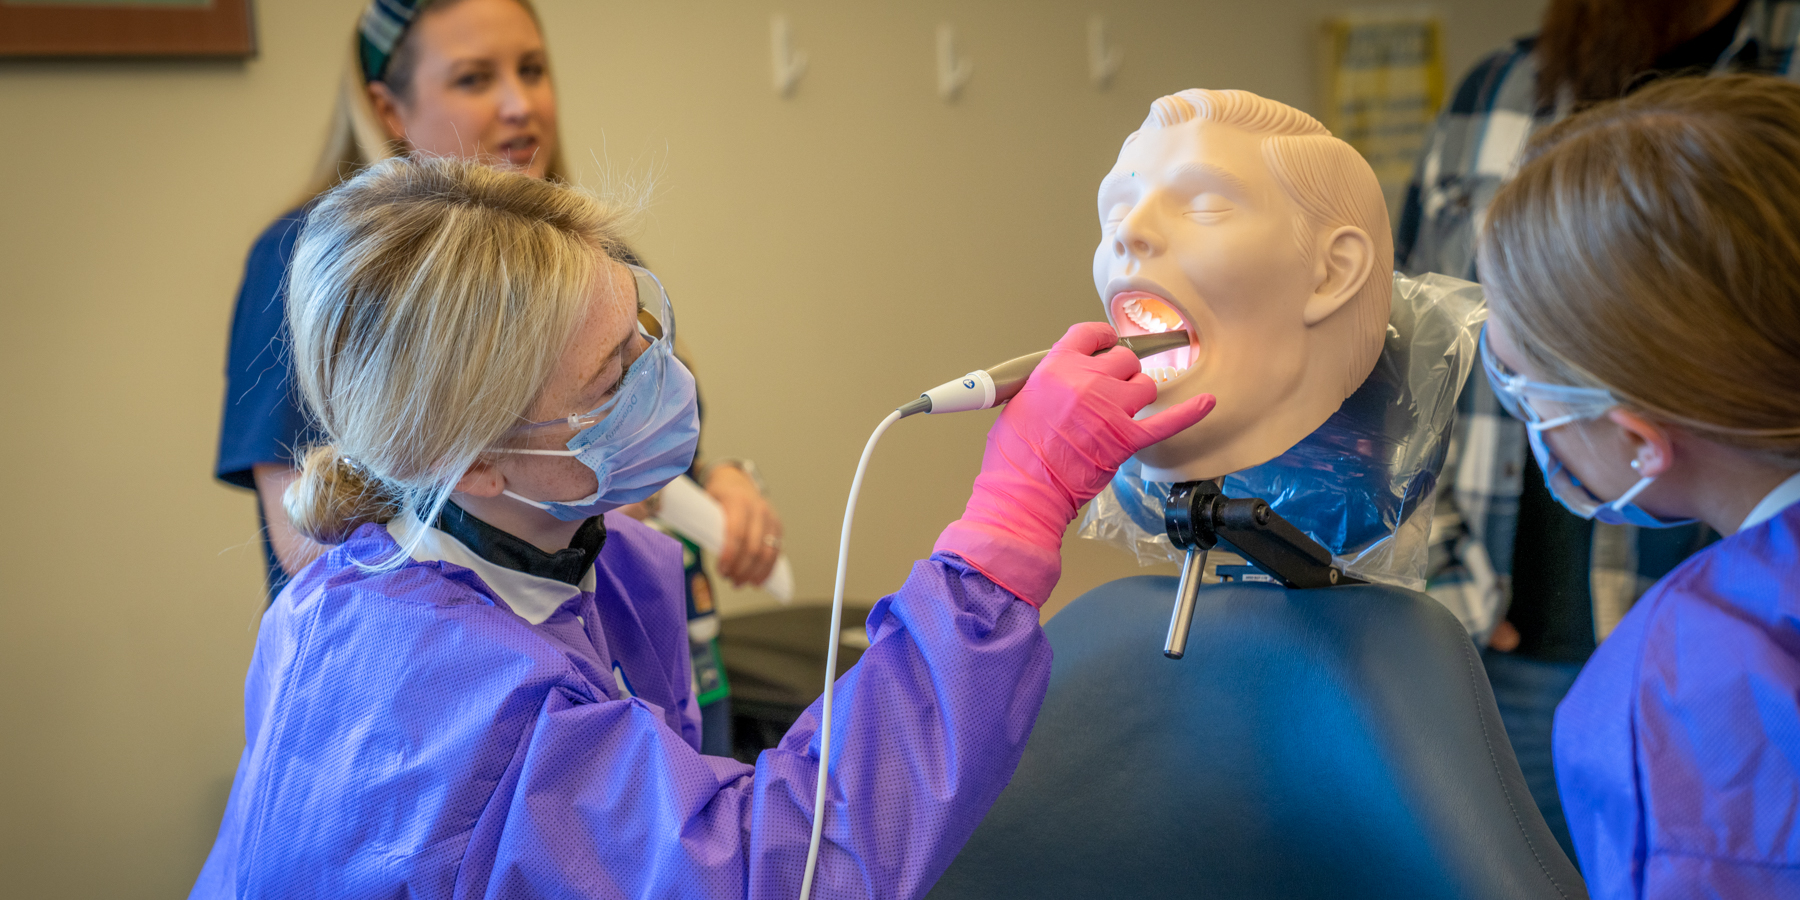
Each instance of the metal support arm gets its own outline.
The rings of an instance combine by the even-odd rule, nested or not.
[[[1317,588],[1364,583],[1344,573],[1334,563],[1331,553],[1272,510],[1266,500],[1225,498],[1215,481],[1184,482],[1173,486],[1165,510],[1165,529],[1174,545],[1187,551],[1176,604],[1164,652],[1171,660],[1183,657],[1206,553],[1222,541],[1251,563],[1287,588]]]

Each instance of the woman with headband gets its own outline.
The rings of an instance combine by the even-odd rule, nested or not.
[[[545,43],[528,0],[372,0],[359,22],[326,146],[299,206],[274,222],[256,242],[247,264],[233,320],[216,475],[225,482],[257,491],[270,596],[323,550],[294,530],[282,505],[282,494],[299,473],[293,451],[314,439],[289,374],[288,342],[280,334],[286,298],[283,285],[300,227],[315,197],[371,162],[403,152],[474,159],[557,181],[566,175],[559,138],[558,110]],[[744,460],[720,459],[694,473],[726,513],[725,545],[717,561],[718,574],[739,584],[760,584],[768,578],[781,552],[782,522],[761,492],[754,468]],[[729,753],[729,705],[709,698],[706,718],[709,750]],[[696,616],[711,612],[711,594],[696,564],[688,579]],[[695,654],[708,668],[719,668],[715,646],[707,641]]]
[[[1479,247],[1479,266],[1492,308],[1480,354],[1497,398],[1522,422],[1553,497],[1578,516],[1654,529],[1701,520],[1724,536],[1652,586],[1599,647],[1556,712],[1554,738],[1555,774],[1581,866],[1593,897],[1800,897],[1800,643],[1800,85],[1760,75],[1663,81],[1559,123],[1535,141],[1514,179],[1495,197]]]

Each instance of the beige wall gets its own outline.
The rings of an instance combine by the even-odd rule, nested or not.
[[[640,230],[640,247],[674,294],[708,402],[708,450],[759,460],[784,514],[802,596],[826,596],[844,493],[860,444],[884,412],[919,390],[982,364],[1046,346],[1071,322],[1100,316],[1088,273],[1095,235],[1091,191],[1154,96],[1188,86],[1241,87],[1308,108],[1312,100],[1311,26],[1338,5],[1297,0],[1187,2],[785,3],[812,69],[790,102],[768,89],[767,8],[744,3],[540,1],[557,65],[567,148],[590,183],[605,170],[656,175],[657,201]],[[340,51],[361,0],[265,0],[257,5],[261,56],[248,63],[0,64],[0,376],[0,474],[9,511],[0,529],[0,894],[37,897],[172,897],[184,894],[209,845],[242,741],[240,686],[262,600],[252,498],[211,481],[225,333],[245,249],[293,195],[319,143]],[[991,414],[908,420],[878,452],[864,496],[850,582],[852,595],[870,599],[894,587],[961,505]],[[1452,72],[1498,41],[1530,29],[1542,0],[1506,3],[1445,2]],[[933,27],[951,19],[976,70],[962,103],[946,107],[933,93]],[[1100,94],[1085,82],[1084,20],[1103,4],[1127,58],[1112,91]],[[1136,568],[1116,551],[1073,541],[1058,602]],[[739,610],[760,602],[748,593],[729,598]]]

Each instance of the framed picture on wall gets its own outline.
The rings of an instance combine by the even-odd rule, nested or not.
[[[121,57],[245,58],[254,55],[255,47],[250,0],[0,0],[0,58]]]

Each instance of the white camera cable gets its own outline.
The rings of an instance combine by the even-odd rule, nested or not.
[[[809,846],[799,899],[808,900],[817,866],[829,769],[833,697],[852,522],[864,475],[875,446],[887,429],[900,419],[920,413],[938,414],[987,409],[1005,402],[1018,393],[1049,351],[1038,351],[965,376],[934,388],[894,410],[877,426],[865,446],[854,473],[842,527],[832,609],[820,725],[820,758]],[[1190,345],[1189,333],[1185,330],[1142,335],[1122,336],[1117,341],[1140,358]]]
[[[867,466],[880,437],[898,420],[911,413],[907,411],[914,403],[890,413],[875,429],[864,448],[854,473],[842,526],[834,589],[820,724],[820,757],[809,846],[799,898],[809,900],[818,860],[830,760],[833,694],[841,632],[841,623],[845,592],[847,562],[854,512]],[[913,411],[927,411],[928,407]]]

